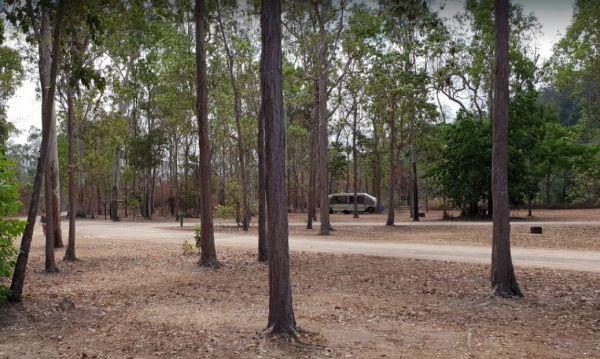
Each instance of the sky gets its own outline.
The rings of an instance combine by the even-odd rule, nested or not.
[[[565,32],[571,20],[575,0],[513,0],[513,3],[521,5],[527,14],[532,13],[537,17],[541,27],[541,33],[538,39],[539,53],[542,61],[548,59],[551,55],[553,46]],[[20,135],[12,140],[22,143],[26,141],[28,129],[32,126],[41,127],[41,106],[36,94],[36,78],[26,78],[12,99],[7,102],[7,113],[9,121],[22,131]],[[460,11],[464,5],[464,1],[454,0],[435,0],[434,9],[444,7],[439,11],[443,17],[450,18]]]

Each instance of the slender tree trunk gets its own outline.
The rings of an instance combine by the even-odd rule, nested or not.
[[[379,146],[379,134],[377,122],[376,118],[373,118],[373,136],[375,151],[374,175],[375,179],[374,188],[374,194],[377,200],[376,206],[378,212],[382,207],[382,195],[381,186],[382,164],[381,151]]]
[[[258,139],[257,143],[258,149],[258,206],[258,261],[265,262],[268,260],[268,241],[266,224],[266,180],[265,157],[265,120],[261,109],[259,114],[258,123]]]
[[[527,207],[528,211],[528,217],[532,217],[532,196],[530,195],[528,195]]]
[[[228,68],[233,95],[234,111],[235,123],[237,134],[236,142],[238,153],[238,159],[240,170],[240,176],[242,192],[242,228],[244,231],[248,231],[251,214],[250,214],[248,178],[246,170],[246,164],[244,152],[243,137],[241,126],[241,118],[240,95],[233,69],[234,63],[234,58],[228,43],[221,16],[219,3],[217,1],[217,17],[224,47],[226,51]]]
[[[389,127],[390,125],[390,142],[389,147],[390,151],[389,155],[390,159],[389,186],[388,198],[388,214],[386,224],[388,226],[393,226],[395,223],[394,200],[394,193],[396,189],[396,181],[395,177],[396,173],[396,131],[395,126],[396,118],[396,102],[395,97],[392,97],[391,109]]]
[[[67,121],[68,143],[68,182],[69,224],[68,243],[64,258],[65,261],[72,261],[76,260],[75,243],[75,217],[77,209],[75,195],[76,190],[75,185],[75,169],[77,166],[74,159],[74,149],[75,143],[74,139],[73,108],[73,94],[74,90],[72,86],[68,85],[67,88]],[[73,51],[71,51],[72,57],[73,59]]]
[[[358,154],[356,142],[357,132],[357,125],[358,117],[357,112],[358,106],[355,95],[354,102],[353,118],[352,133],[353,136],[352,141],[353,169],[353,179],[354,199],[353,214],[353,218],[359,218],[358,207]]]
[[[219,265],[217,258],[214,240],[211,191],[211,176],[212,172],[211,167],[208,116],[208,108],[206,74],[205,26],[206,16],[205,0],[195,0],[196,48],[197,88],[197,115],[199,135],[200,184],[201,202],[201,256],[199,265],[206,267],[218,267]]]
[[[261,91],[262,97],[261,108],[265,121],[266,143],[266,164],[268,172],[267,181],[267,204],[269,232],[269,307],[268,330],[274,334],[296,335],[297,329],[293,310],[289,263],[288,230],[288,219],[286,210],[286,194],[285,161],[286,139],[283,112],[283,103],[281,61],[281,6],[279,0],[263,0],[261,12],[261,38],[262,42],[261,61]]]
[[[53,107],[52,114],[52,123],[49,141],[49,161],[46,169],[47,175],[49,171],[51,175],[45,178],[51,180],[50,194],[51,194],[53,217],[53,235],[54,239],[53,241],[55,249],[64,247],[62,236],[62,232],[60,219],[61,209],[60,200],[59,167],[58,150],[57,131],[56,127],[57,125],[56,112],[55,107]]]
[[[42,129],[49,132],[47,155],[48,157],[45,168],[44,187],[44,196],[46,212],[45,268],[48,273],[59,272],[56,265],[54,249],[57,245],[56,240],[56,229],[57,224],[55,219],[61,215],[54,205],[54,198],[53,183],[58,175],[56,171],[57,159],[54,152],[57,152],[56,129],[56,123],[54,98],[50,98],[50,88],[41,90],[46,94],[43,97],[43,120]],[[40,77],[44,79],[44,84],[49,85],[52,81],[53,50],[52,37],[50,30],[50,19],[49,10],[43,6],[41,17],[42,57],[46,59],[41,67]]]
[[[174,186],[174,194],[175,210],[176,218],[179,222],[181,214],[180,196],[180,189],[178,171],[178,157],[179,139],[175,135],[174,150],[173,176]]]
[[[415,150],[414,143],[411,143],[411,174],[412,182],[411,180],[412,188],[412,194],[411,201],[413,217],[413,221],[419,221],[419,196],[418,191],[417,168],[416,154]],[[415,139],[413,138],[411,142]]]
[[[496,53],[496,65],[493,134],[492,169],[493,223],[491,282],[494,294],[501,297],[518,297],[523,296],[517,283],[512,262],[510,244],[509,200],[508,193],[508,126],[509,116],[508,112],[509,98],[509,60],[508,56],[509,28],[508,14],[509,10],[509,0],[495,0]]]
[[[48,155],[45,169],[44,186],[46,210],[47,214],[46,237],[52,237],[52,241],[54,247],[63,247],[61,230],[60,225],[60,199],[59,178],[57,137],[56,128],[56,113],[54,105],[53,105],[48,116],[52,116],[49,121],[42,121],[42,126],[49,125]],[[42,91],[42,107],[45,108],[45,102],[48,101],[48,87],[50,83],[52,51],[52,36],[50,28],[49,10],[42,7],[41,12],[39,40],[40,64],[39,69]],[[49,244],[50,240],[46,238]],[[51,252],[47,250],[48,255]]]
[[[318,166],[319,142],[319,100],[318,81],[315,81],[315,92],[314,90],[315,99],[314,108],[312,114],[312,121],[310,133],[311,137],[310,159],[309,176],[308,204],[307,217],[307,229],[312,229],[312,224],[316,217],[316,208],[317,182],[319,164]]]
[[[319,0],[314,3],[315,9],[315,13],[319,26],[319,46],[317,63],[318,71],[319,112],[319,173],[318,177],[319,181],[320,223],[320,235],[329,235],[331,228],[329,213],[329,192],[328,145],[328,120],[327,97],[327,64],[326,37],[325,26],[322,11],[323,2]]]
[[[52,49],[54,54],[58,54],[52,60],[50,68],[50,82],[42,84],[47,86],[47,101],[43,101],[42,117],[42,121],[46,123],[45,127],[43,126],[40,150],[33,185],[31,199],[28,212],[28,220],[22,238],[20,248],[12,278],[10,300],[14,302],[20,302],[22,299],[22,293],[24,284],[26,269],[37,213],[41,190],[42,180],[44,174],[48,152],[49,134],[49,123],[51,120],[52,107],[54,106],[54,97],[56,89],[56,77],[60,60],[60,40],[62,28],[63,10],[63,2],[59,0],[54,30]],[[50,61],[50,58],[44,58],[40,51],[40,65],[43,65],[45,61]]]

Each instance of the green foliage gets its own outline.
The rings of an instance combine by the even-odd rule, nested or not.
[[[194,233],[195,245],[197,249],[201,248],[202,237],[201,232],[201,225],[196,225],[194,228]]]
[[[15,176],[13,168],[14,165],[2,156],[0,159],[0,280],[10,277],[14,268],[17,251],[14,246],[13,240],[21,234],[26,224],[22,221],[6,218],[16,214],[21,206],[19,199],[18,187],[15,181]],[[6,299],[7,290],[0,284],[0,302]]]
[[[196,253],[196,250],[193,244],[186,240],[185,240],[183,244],[182,245],[183,254],[186,255],[192,255]]]
[[[443,134],[443,144],[440,155],[440,161],[433,172],[435,177],[441,186],[446,195],[453,200],[455,205],[461,208],[470,215],[478,215],[479,207],[479,202],[486,199],[490,189],[491,161],[491,128],[489,123],[479,120],[475,120],[471,114],[460,111],[454,124],[441,126],[440,130]]]
[[[214,214],[216,218],[225,219],[232,219],[236,218],[236,210],[234,206],[220,205],[216,207]]]
[[[596,147],[579,144],[576,140],[575,131],[567,128],[559,123],[556,114],[552,109],[537,103],[537,94],[531,91],[517,93],[511,103],[509,111],[509,195],[511,204],[518,205],[534,199],[538,195],[543,181],[562,173],[580,173],[584,182],[596,162],[595,155],[598,151]],[[440,186],[441,192],[445,194],[468,215],[477,215],[480,211],[480,205],[489,199],[491,184],[491,127],[489,121],[477,119],[472,115],[460,110],[456,121],[452,124],[439,126],[438,130],[441,134],[442,146],[438,147],[428,144],[428,148],[439,157],[430,174]]]
[[[548,65],[548,79],[555,84],[558,88],[568,92],[581,107],[582,111],[582,119],[588,131],[582,134],[587,141],[600,144],[600,102],[598,98],[600,86],[600,79],[598,75],[600,71],[600,59],[598,55],[600,51],[600,2],[593,0],[577,0],[575,8],[575,13],[564,37],[555,45],[553,57]]]

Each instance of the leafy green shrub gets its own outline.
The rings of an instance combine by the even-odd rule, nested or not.
[[[195,249],[193,245],[188,241],[187,240],[182,244],[183,254],[186,255],[191,255],[195,254]]]
[[[194,227],[195,235],[194,234],[196,248],[201,248],[201,239],[202,241],[201,232],[201,225],[197,225]]]
[[[236,216],[236,210],[234,206],[231,206],[221,205],[216,208],[215,212],[215,216],[218,218],[223,219],[234,219]]]
[[[0,281],[10,277],[15,265],[17,251],[12,241],[24,231],[25,222],[6,218],[17,214],[21,206],[19,199],[19,194],[15,179],[14,165],[2,156],[0,156]],[[8,293],[8,289],[0,283],[0,301],[4,301]]]

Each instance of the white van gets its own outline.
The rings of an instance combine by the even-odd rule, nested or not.
[[[346,214],[354,211],[354,193],[335,193],[330,195],[329,196],[329,212],[332,214],[336,212],[341,212]],[[358,211],[361,212],[373,213],[377,212],[377,199],[374,197],[366,193],[357,193],[357,202]]]

